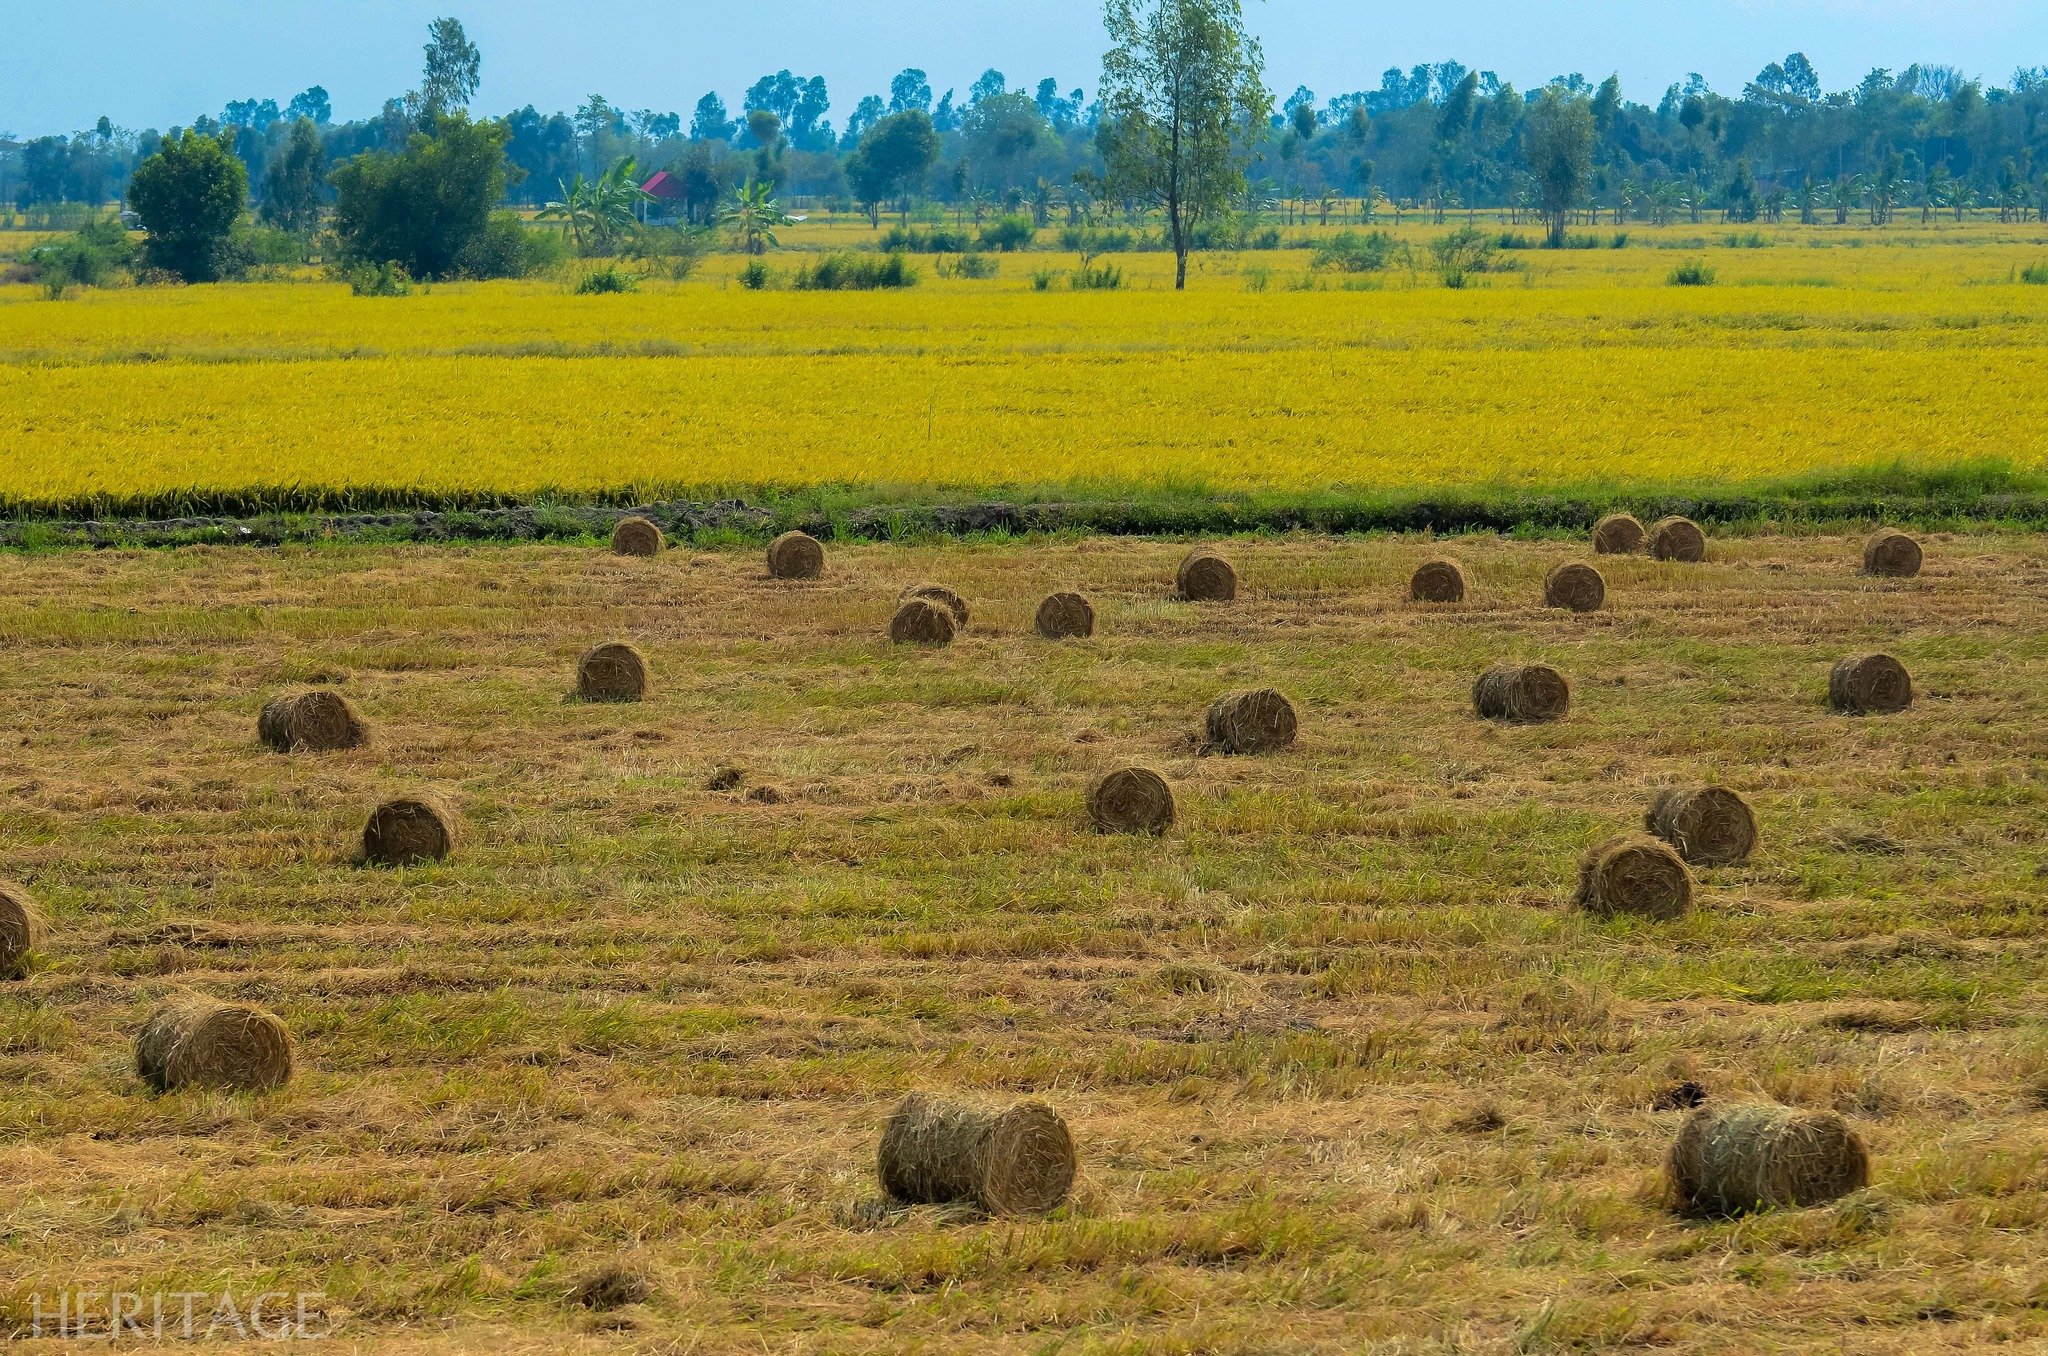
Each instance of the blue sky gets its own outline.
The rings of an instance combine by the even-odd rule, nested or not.
[[[1022,86],[1048,75],[1092,91],[1103,42],[1096,0],[323,0],[0,0],[0,130],[29,136],[88,127],[103,113],[124,127],[173,126],[239,98],[287,98],[316,82],[330,90],[338,117],[362,116],[416,83],[426,23],[441,12],[460,17],[485,54],[479,109],[498,113],[526,103],[562,110],[599,91],[622,107],[684,112],[709,88],[732,101],[756,76],[782,68],[827,77],[839,125],[861,94],[885,91],[890,75],[907,65],[926,68],[936,89],[965,86],[991,65]],[[1631,97],[1648,101],[1693,70],[1727,92],[1795,49],[1809,54],[1829,90],[1850,85],[1871,67],[1940,62],[2003,84],[2016,66],[2048,64],[2048,0],[1400,0],[1247,0],[1248,21],[1267,47],[1269,82],[1283,95],[1304,83],[1323,97],[1377,84],[1382,69],[1453,58],[1528,86],[1573,70],[1597,79],[1618,71]]]

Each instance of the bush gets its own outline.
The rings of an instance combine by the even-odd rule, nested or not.
[[[1013,215],[1000,218],[981,230],[978,245],[979,249],[1006,252],[1014,252],[1028,248],[1036,238],[1036,227],[1031,217],[1024,215]]]
[[[1245,269],[1242,275],[1244,290],[1251,292],[1266,292],[1271,285],[1271,270],[1263,267]]]
[[[1529,250],[1537,247],[1537,242],[1524,233],[1510,231],[1500,233],[1496,242],[1498,249],[1506,251]]]
[[[1048,268],[1035,271],[1030,277],[1035,291],[1045,292],[1050,290],[1061,274],[1056,270]]]
[[[890,229],[881,239],[880,248],[885,252],[905,251],[915,253],[950,254],[965,254],[976,247],[968,232],[958,230],[905,228],[898,226]]]
[[[794,287],[804,290],[873,290],[914,286],[917,280],[916,271],[908,266],[905,255],[895,252],[879,257],[837,251],[799,270],[794,281]]]
[[[1127,252],[1141,247],[1143,242],[1129,230],[1093,230],[1082,227],[1069,226],[1061,229],[1058,236],[1059,247],[1063,250],[1087,255]]]
[[[1740,248],[1759,249],[1771,247],[1771,240],[1759,231],[1752,230],[1746,233],[1730,233],[1725,240],[1726,247],[1732,249]]]
[[[1470,226],[1436,237],[1429,245],[1433,265],[1445,287],[1462,289],[1467,283],[1469,274],[1490,272],[1497,247],[1497,238]]]
[[[554,231],[528,229],[513,211],[493,212],[482,230],[468,241],[455,262],[455,272],[461,277],[480,280],[523,277],[553,271],[566,261],[570,252],[567,242]]]
[[[773,275],[763,261],[754,258],[738,275],[738,280],[743,288],[750,290],[765,290],[772,280]]]
[[[133,266],[136,253],[134,244],[116,216],[88,223],[73,235],[41,244],[27,252],[26,261],[32,274],[53,301],[61,298],[70,286],[98,287],[105,285],[116,271]]]
[[[1317,269],[1330,269],[1352,273],[1375,272],[1385,269],[1396,257],[1399,247],[1395,237],[1385,231],[1362,232],[1345,229],[1318,244],[1312,257],[1311,266]]]
[[[2035,285],[2048,285],[2048,263],[2037,263],[2026,267],[2019,272],[2018,276],[2019,282]]]
[[[580,278],[574,290],[577,295],[602,295],[634,292],[638,290],[638,279],[632,274],[622,271],[615,265],[609,265],[602,269],[588,273]]]
[[[1610,248],[1617,250],[1626,249],[1630,239],[1629,232],[1615,232],[1610,243]]]
[[[688,278],[714,246],[714,232],[709,228],[689,226],[656,226],[643,229],[628,242],[627,253],[678,281]],[[550,241],[558,241],[560,237],[547,233]]]
[[[954,268],[954,275],[961,278],[983,280],[996,277],[999,271],[999,261],[992,257],[981,253],[969,253],[961,256]]]
[[[1073,290],[1117,290],[1123,286],[1123,273],[1121,269],[1109,264],[1092,267],[1084,261],[1081,267],[1071,275],[1070,284]]]
[[[230,257],[225,271],[229,277],[254,266],[293,266],[306,264],[311,256],[310,244],[305,237],[275,226],[244,222],[236,224],[224,249]]]
[[[344,266],[335,276],[349,284],[353,295],[371,297],[395,297],[409,295],[412,289],[412,280],[403,266],[394,262],[386,262],[378,265],[355,264]]]
[[[1687,261],[1672,271],[1668,278],[1668,285],[1694,287],[1713,285],[1718,274],[1715,269],[1700,261]]]

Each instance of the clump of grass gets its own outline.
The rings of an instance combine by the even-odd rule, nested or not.
[[[1254,267],[1243,270],[1243,289],[1249,292],[1262,293],[1269,289],[1272,275],[1270,269],[1263,267]]]
[[[344,270],[341,275],[355,296],[393,297],[409,295],[412,290],[412,280],[406,269],[396,262],[386,262],[378,265],[360,264]]]
[[[1667,280],[1670,286],[1693,287],[1712,286],[1717,280],[1717,270],[1699,260],[1692,260],[1681,264],[1670,273]]]
[[[772,280],[773,275],[764,262],[757,259],[752,261],[738,274],[738,280],[743,288],[756,291],[766,289]]]
[[[908,265],[905,254],[896,251],[880,257],[858,255],[851,252],[837,252],[799,270],[793,284],[798,290],[876,290],[912,287],[919,280],[916,270]]]
[[[1085,261],[1070,277],[1070,285],[1073,290],[1117,290],[1123,286],[1124,276],[1122,269],[1108,263],[1092,266]]]
[[[1049,292],[1060,275],[1057,270],[1047,268],[1037,270],[1030,276],[1034,290],[1041,292]]]
[[[2022,283],[2033,285],[2048,285],[2048,262],[2031,264],[2018,272],[2018,280]]]
[[[601,295],[631,293],[638,290],[638,279],[614,265],[609,265],[603,269],[585,274],[578,281],[574,290],[577,295]]]
[[[1328,269],[1349,273],[1375,272],[1386,269],[1396,258],[1400,248],[1396,239],[1386,231],[1361,232],[1353,230],[1343,230],[1316,246],[1310,266],[1316,269]]]
[[[953,269],[954,276],[967,279],[984,280],[996,277],[999,271],[999,260],[984,253],[974,252],[962,255]]]

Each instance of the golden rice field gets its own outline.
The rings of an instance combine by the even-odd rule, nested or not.
[[[2048,377],[2048,289],[2018,282],[2020,270],[2048,260],[2048,231],[1986,222],[1889,228],[1769,227],[1752,248],[1747,227],[1630,228],[1627,248],[1503,254],[1520,267],[1457,292],[1424,271],[1396,270],[1363,281],[1312,271],[1306,250],[1198,255],[1189,295],[1172,294],[1167,255],[1104,256],[1126,270],[1122,291],[1077,293],[1065,284],[1073,255],[1003,255],[994,280],[941,278],[928,258],[909,292],[819,294],[786,286],[806,250],[869,239],[864,227],[800,227],[768,262],[782,285],[751,292],[734,283],[742,259],[714,257],[688,282],[651,281],[629,296],[575,296],[566,280],[437,286],[402,298],[358,298],[336,284],[308,281],[85,293],[52,303],[28,286],[0,288],[0,501],[28,504],[278,488],[532,495],[834,485],[953,487],[1193,486],[1218,491],[1464,489],[1723,484],[1899,463],[1916,469],[1993,458],[2030,472],[2048,461],[2041,420]],[[1714,287],[1673,288],[1668,273],[1689,258],[1717,269]]]

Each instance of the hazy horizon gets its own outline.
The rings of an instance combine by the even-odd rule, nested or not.
[[[736,105],[745,86],[778,68],[827,78],[837,127],[864,94],[886,92],[890,76],[910,65],[927,70],[934,91],[964,90],[987,67],[1003,71],[1015,87],[1052,75],[1063,89],[1095,87],[1103,44],[1099,0],[1042,0],[1029,6],[985,0],[887,7],[872,0],[788,0],[768,17],[701,4],[622,0],[576,7],[501,0],[487,9],[455,0],[385,0],[291,5],[262,0],[199,0],[137,14],[132,0],[71,0],[61,7],[0,0],[11,56],[0,58],[0,131],[26,137],[81,130],[105,115],[126,128],[172,127],[245,98],[285,100],[315,83],[329,90],[337,121],[364,117],[417,83],[427,23],[443,12],[460,17],[485,58],[476,109],[496,115],[530,103],[545,111],[568,110],[595,91],[623,108],[688,113],[707,89]],[[1530,88],[1562,73],[1619,74],[1629,98],[1648,102],[1695,70],[1730,95],[1766,65],[1796,50],[1808,54],[1829,91],[1854,85],[1870,68],[1934,62],[2001,85],[2018,68],[2048,63],[2048,5],[1979,0],[1963,12],[1934,0],[1605,0],[1546,5],[1493,0],[1364,16],[1342,0],[1252,0],[1247,21],[1266,47],[1269,84],[1281,95],[1305,84],[1321,98],[1376,86],[1384,68],[1453,59]]]

